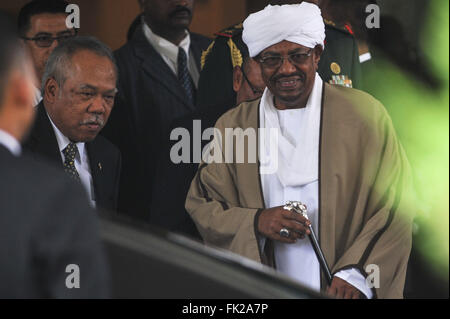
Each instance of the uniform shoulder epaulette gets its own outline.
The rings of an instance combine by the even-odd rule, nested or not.
[[[243,29],[243,23],[238,23],[240,24],[236,24],[230,27],[220,31],[214,34],[218,37],[222,37],[231,38],[242,33]]]
[[[208,55],[210,54],[214,46],[215,42],[216,41],[212,41],[211,43],[206,50],[202,52],[201,59],[201,70],[203,70],[204,66],[205,66]]]
[[[225,40],[228,47],[230,51],[231,62],[233,67],[238,66],[242,66],[243,60],[242,54],[241,52],[233,40],[234,36],[241,36],[243,29],[243,24],[239,23],[234,25],[219,32],[215,33],[216,39],[202,54],[201,61],[201,69],[203,69],[216,41],[221,44]]]
[[[345,25],[340,24],[336,24],[334,21],[330,20],[324,19],[325,26],[331,28],[345,33],[350,35],[354,36],[354,32],[350,25],[348,24],[343,24]]]

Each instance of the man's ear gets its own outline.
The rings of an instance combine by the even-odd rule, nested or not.
[[[243,76],[241,67],[237,66],[233,69],[233,88],[236,93],[239,92],[243,83]]]
[[[58,84],[55,79],[51,78],[50,78],[46,81],[44,89],[44,94],[45,100],[51,103],[53,103],[56,99],[60,89]]]
[[[318,68],[318,64],[320,60],[321,56],[323,52],[323,49],[321,45],[316,45],[314,49],[313,48],[314,56],[314,65],[316,66],[316,70]]]

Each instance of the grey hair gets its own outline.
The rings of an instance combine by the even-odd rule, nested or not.
[[[45,95],[45,85],[50,78],[53,78],[57,83],[60,88],[63,86],[71,66],[71,60],[74,54],[80,51],[87,50],[103,57],[107,57],[112,62],[116,76],[116,80],[118,77],[118,70],[116,61],[110,48],[96,38],[88,36],[78,36],[66,40],[60,43],[53,51],[48,58],[43,75],[41,86],[42,95]]]

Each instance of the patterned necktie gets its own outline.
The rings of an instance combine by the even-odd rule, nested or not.
[[[63,154],[65,159],[64,164],[64,169],[66,173],[68,173],[71,178],[79,182],[80,182],[80,178],[75,166],[75,159],[77,152],[78,154],[78,149],[75,143],[69,143],[67,147],[63,150]]]
[[[180,46],[178,53],[178,79],[192,105],[194,104],[194,87],[192,79],[190,75],[187,63],[187,56],[184,50]]]

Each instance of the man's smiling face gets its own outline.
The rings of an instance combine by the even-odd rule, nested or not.
[[[322,51],[321,46],[317,46],[313,49],[288,41],[284,41],[271,46],[260,53],[257,59],[260,61],[261,69],[264,82],[275,97],[277,106],[288,108],[297,107],[307,100],[311,92],[314,85],[315,76]]]

